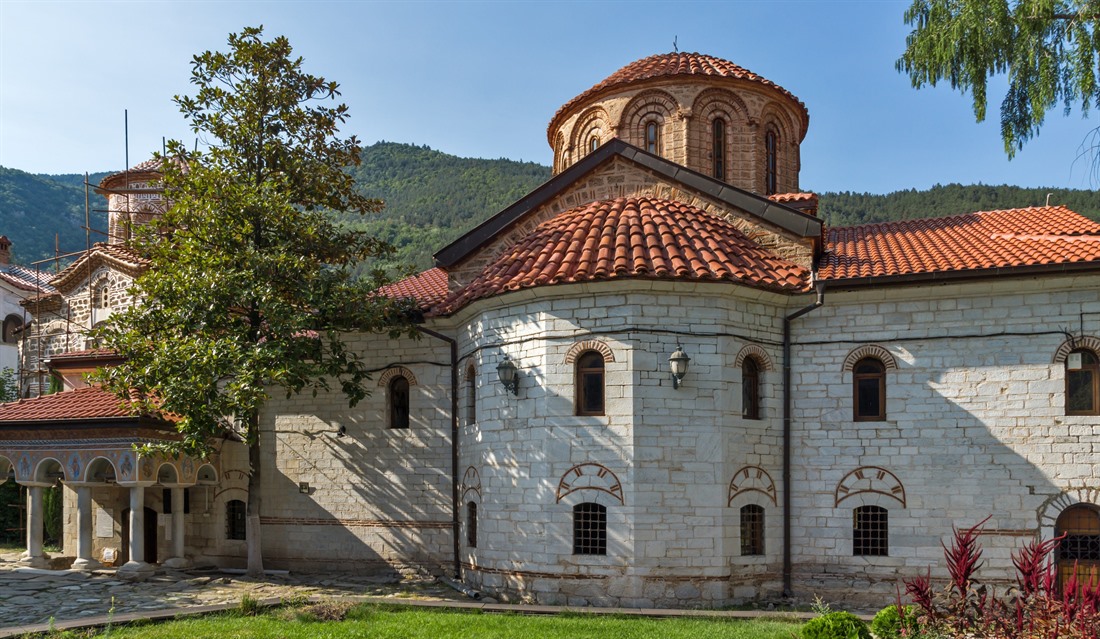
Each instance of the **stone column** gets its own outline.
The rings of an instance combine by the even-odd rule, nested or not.
[[[76,558],[71,566],[76,570],[90,571],[101,567],[100,563],[93,558],[92,537],[93,530],[92,521],[92,510],[91,487],[84,484],[69,483],[76,490],[77,500],[77,543]]]
[[[39,568],[48,567],[48,560],[43,551],[43,533],[44,529],[43,508],[43,489],[52,485],[38,482],[27,482],[23,484],[28,487],[26,540],[27,550],[19,561],[21,565]]]
[[[134,581],[143,580],[154,572],[154,567],[145,561],[144,534],[144,499],[145,483],[129,484],[130,496],[129,537],[129,560],[116,573],[119,578]]]
[[[190,567],[190,562],[185,555],[185,530],[184,525],[185,505],[184,487],[171,487],[172,513],[172,538],[173,556],[165,561],[164,566],[171,568],[180,569]]]

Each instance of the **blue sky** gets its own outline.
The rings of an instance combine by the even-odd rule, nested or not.
[[[338,82],[353,116],[344,130],[367,143],[383,140],[423,144],[460,156],[551,162],[545,126],[559,106],[633,60],[672,50],[674,37],[681,51],[696,51],[731,60],[785,87],[805,102],[810,112],[810,130],[802,146],[801,187],[810,190],[887,192],[953,182],[1091,189],[1088,162],[1076,159],[1083,139],[1100,124],[1100,114],[1050,112],[1041,134],[1010,162],[1004,155],[997,119],[1002,84],[991,89],[990,122],[975,124],[969,98],[944,86],[917,91],[893,68],[909,29],[902,20],[907,1],[631,2],[367,2],[354,0],[301,2],[79,2],[0,0],[0,165],[38,173],[73,173],[120,169],[125,162],[124,111],[129,110],[129,163],[135,164],[161,148],[161,137],[195,140],[170,98],[190,92],[190,56],[207,49],[224,49],[228,33],[261,23],[269,35],[287,35],[309,71]]]

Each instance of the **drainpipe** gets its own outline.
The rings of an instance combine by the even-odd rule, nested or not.
[[[459,516],[459,479],[458,470],[459,466],[458,389],[458,365],[457,344],[456,340],[426,327],[418,326],[417,331],[448,343],[450,349],[451,391],[451,467],[453,562],[454,578],[461,582],[462,578],[459,535],[460,531]]]
[[[783,510],[783,597],[788,598],[792,596],[792,580],[791,483],[792,413],[791,358],[791,325],[792,321],[824,305],[825,285],[816,281],[817,298],[815,302],[786,316],[783,323],[783,456],[782,464]]]

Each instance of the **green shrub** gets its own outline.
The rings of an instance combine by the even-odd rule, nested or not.
[[[877,612],[870,626],[872,634],[878,639],[902,639],[902,628],[906,629],[905,637],[913,637],[916,628],[917,618],[915,606],[910,605],[902,606],[902,614],[899,615],[899,605],[890,605]]]
[[[803,639],[871,639],[871,634],[866,624],[852,613],[841,611],[836,611],[814,618],[803,626],[801,633]]]
[[[255,616],[261,611],[262,607],[259,601],[246,592],[242,597],[236,612],[241,616]]]

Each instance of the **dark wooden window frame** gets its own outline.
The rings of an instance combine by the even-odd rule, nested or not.
[[[466,522],[466,536],[468,548],[477,548],[478,511],[476,502],[471,501],[467,503]]]
[[[573,509],[573,555],[607,555],[607,520],[606,507],[596,503],[587,502],[575,505]]]
[[[881,361],[873,357],[865,357],[857,362],[853,367],[853,421],[886,421],[886,367]],[[860,414],[860,406],[864,391],[861,391],[861,383],[871,380],[877,380],[878,411],[874,414],[869,413],[865,414]],[[866,369],[873,366],[878,370],[872,371]]]
[[[743,419],[757,420],[761,419],[760,392],[760,365],[754,357],[746,357],[742,363],[742,415]]]
[[[644,124],[644,142],[646,151],[655,155],[660,155],[661,129],[661,123],[655,119],[649,119]]]
[[[389,383],[387,390],[387,396],[389,419],[389,428],[403,430],[410,428],[410,404],[411,386],[408,379],[398,374]]]
[[[1065,415],[1100,415],[1100,359],[1093,351],[1086,349],[1076,349],[1069,354],[1081,353],[1082,357],[1082,368],[1077,370],[1070,370],[1067,357],[1065,376]],[[1086,408],[1070,407],[1074,396],[1071,390],[1071,383],[1076,380],[1080,383],[1080,379],[1086,375],[1090,378],[1083,382],[1091,387],[1091,391],[1088,395],[1091,401],[1091,406]]]
[[[772,195],[777,193],[778,189],[778,151],[779,139],[778,132],[773,128],[769,127],[766,132],[764,140],[765,152],[765,195]]]
[[[476,407],[477,403],[477,394],[476,375],[472,368],[467,371],[467,379],[466,416],[468,425],[472,425],[476,423],[477,415]]]
[[[726,123],[724,119],[720,118],[715,118],[712,123],[712,169],[713,177],[722,181],[726,181],[726,127]]]
[[[246,507],[245,502],[238,500],[230,500],[226,502],[226,539],[231,540],[247,540],[246,513]]]
[[[576,415],[599,416],[605,415],[606,403],[606,385],[605,364],[603,355],[597,351],[585,351],[576,358],[574,383],[576,392],[575,405]],[[597,406],[589,406],[596,403],[587,394],[588,386],[585,382],[590,377],[598,377],[601,395]]]

